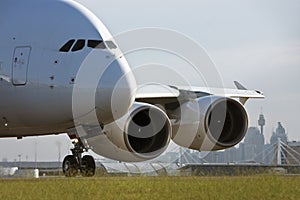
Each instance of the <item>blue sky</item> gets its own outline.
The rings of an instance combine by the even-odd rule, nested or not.
[[[266,119],[265,138],[269,141],[272,131],[277,126],[277,121],[281,121],[288,132],[289,140],[300,140],[299,114],[300,110],[300,95],[299,91],[300,75],[300,0],[249,0],[245,1],[235,0],[218,1],[214,0],[187,0],[183,1],[159,0],[144,1],[136,0],[119,1],[115,0],[104,1],[94,0],[77,0],[93,11],[104,23],[113,35],[136,28],[149,27],[157,27],[175,30],[188,36],[205,48],[211,58],[215,63],[226,87],[233,87],[233,81],[238,80],[249,88],[262,90],[266,96],[266,100],[252,100],[248,102],[246,107],[249,113],[250,125],[255,127],[262,107]],[[58,156],[57,142],[61,142],[62,159],[67,152],[71,145],[66,135],[19,140],[11,139],[0,139],[0,159],[7,156],[11,160],[17,158],[17,154],[22,154],[23,161],[28,156],[29,161],[34,159],[35,143],[37,140],[38,160],[56,160]]]

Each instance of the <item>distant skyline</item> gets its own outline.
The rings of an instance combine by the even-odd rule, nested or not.
[[[268,142],[279,120],[287,131],[289,140],[300,140],[300,127],[299,123],[300,105],[300,94],[299,90],[300,80],[300,1],[294,0],[252,0],[242,1],[236,0],[216,1],[212,0],[160,1],[156,0],[148,1],[129,0],[125,1],[112,0],[108,1],[88,0],[77,0],[93,11],[104,23],[113,35],[133,29],[147,27],[159,27],[174,30],[184,34],[191,38],[206,49],[222,77],[225,87],[234,88],[233,81],[237,80],[250,89],[258,89],[264,92],[266,99],[262,100],[249,100],[246,106],[249,116],[249,126],[258,126],[257,121],[262,109],[266,121],[264,132],[265,137]],[[37,141],[38,160],[57,160],[58,154],[57,140],[62,143],[61,152],[61,160],[67,154],[71,144],[66,135],[35,138],[30,138],[18,141],[14,139],[0,139],[0,159],[6,156],[9,160],[18,159],[18,154],[22,154],[22,160],[25,160],[27,154],[30,161],[34,159],[35,141]],[[141,63],[148,60],[144,57],[139,60],[129,60],[129,63]]]

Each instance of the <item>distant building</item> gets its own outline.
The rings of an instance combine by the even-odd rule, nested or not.
[[[276,144],[277,144],[278,140],[279,137],[281,139],[281,143],[282,142],[285,144],[287,144],[288,139],[285,130],[282,125],[281,122],[278,122],[278,128],[277,126],[275,133],[274,131],[271,137],[270,142],[271,145]]]
[[[224,151],[224,158],[227,164],[228,163],[232,163],[237,161],[238,160],[237,155],[237,149],[234,147],[227,149]]]
[[[275,149],[274,145],[269,144],[265,144],[264,147],[264,164],[267,165],[272,165],[274,164],[275,154]]]
[[[261,133],[261,134],[265,134],[263,132],[263,128],[265,125],[265,119],[263,114],[260,114],[259,116],[258,123],[259,127],[260,125],[261,131],[260,129]]]
[[[280,138],[280,140],[283,144],[287,145],[288,141],[287,133],[281,123],[282,122],[278,122],[278,125],[275,131],[274,130],[270,139],[270,144],[265,144],[265,150],[264,155],[265,153],[264,159],[264,163],[268,165],[278,164],[277,158],[278,148],[278,138]],[[288,164],[286,158],[285,159],[286,152],[283,152],[281,162],[283,164]]]
[[[249,128],[246,134],[243,147],[244,156],[243,159],[245,161],[250,161],[259,163],[263,163],[264,151],[264,136],[262,135],[257,127],[249,127]]]

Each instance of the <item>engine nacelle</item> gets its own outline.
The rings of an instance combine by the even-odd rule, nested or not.
[[[140,103],[135,103],[126,115],[114,122],[104,126],[102,134],[96,136],[88,139],[88,143],[92,148],[93,151],[98,154],[115,160],[130,162],[134,162],[143,161],[155,158],[165,151],[171,139],[171,122],[165,113],[159,108],[150,104]]]
[[[225,149],[234,146],[242,140],[246,133],[248,126],[248,119],[247,114],[243,106],[237,101],[230,98],[214,96],[205,96],[207,97],[202,97],[194,101],[190,101],[183,104],[176,110],[175,114],[179,117],[173,126],[172,138],[174,142],[181,146],[196,150],[200,150],[205,151]]]

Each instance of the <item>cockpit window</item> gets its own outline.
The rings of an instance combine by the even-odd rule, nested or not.
[[[59,50],[61,52],[69,52],[71,48],[72,53],[73,52],[81,50],[85,47],[86,41],[86,40],[82,39],[80,39],[76,41],[75,39],[71,39],[62,46]],[[101,40],[87,40],[87,45],[87,47],[97,49],[104,49],[108,48],[111,49],[115,49],[117,48],[116,44],[112,41],[105,41],[105,42]]]
[[[112,41],[105,41],[105,42],[108,47],[108,48],[112,49],[116,49],[117,48],[116,44]]]
[[[72,52],[77,51],[78,51],[84,48],[85,44],[85,40],[81,39],[79,40],[77,40],[77,41],[73,47],[72,50]]]
[[[62,52],[68,52],[74,43],[75,41],[76,40],[72,39],[70,40],[61,47],[59,51]]]
[[[88,45],[87,46],[91,48],[101,49],[105,49],[106,47],[103,41],[99,40],[88,40]]]

